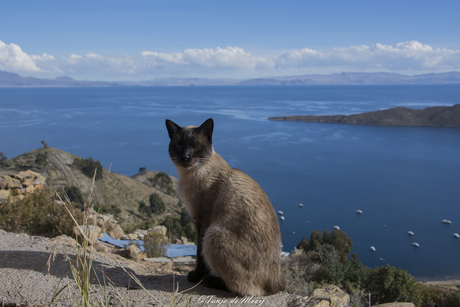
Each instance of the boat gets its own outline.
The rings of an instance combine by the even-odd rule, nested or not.
[[[443,222],[442,223],[446,224],[450,224],[453,223],[449,220],[445,219],[441,221]]]
[[[283,222],[285,218],[284,217],[284,216],[280,216],[280,218]]]
[[[336,226],[333,227],[333,229],[340,230],[340,227],[336,225]]]
[[[460,239],[460,235],[458,233],[454,233],[453,236],[458,239],[459,237]]]
[[[283,215],[284,214],[283,211],[279,211],[277,212],[279,215]]]
[[[356,213],[361,214],[363,213],[362,210],[357,210]]]
[[[414,233],[412,231],[408,231],[408,233],[407,234],[411,236],[414,236]]]
[[[376,248],[373,246],[371,246],[370,249],[373,253],[374,252],[376,251]]]
[[[303,207],[304,205],[300,203],[299,206],[299,207]]]
[[[416,247],[420,247],[420,245],[418,243],[414,242],[413,241],[412,246]]]

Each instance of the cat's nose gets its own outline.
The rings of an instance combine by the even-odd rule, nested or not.
[[[190,150],[186,150],[184,154],[183,158],[185,161],[190,160],[192,156],[192,152]]]

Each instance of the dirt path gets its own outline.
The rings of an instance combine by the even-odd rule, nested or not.
[[[206,288],[200,285],[196,286],[187,282],[186,275],[192,268],[186,265],[175,266],[174,273],[170,264],[162,264],[150,262],[133,262],[113,253],[107,254],[102,247],[98,247],[98,252],[94,255],[93,266],[100,281],[105,276],[108,284],[105,288],[93,277],[92,291],[95,297],[103,298],[106,292],[112,306],[142,306],[284,306],[294,298],[285,293],[259,298],[240,298],[226,292]],[[56,292],[68,285],[57,297],[51,306],[72,306],[74,301],[79,299],[76,284],[70,271],[68,257],[72,258],[75,254],[74,241],[67,237],[59,237],[54,239],[10,233],[0,230],[0,306],[20,306],[24,305],[39,306],[49,304]],[[146,290],[141,289],[127,274],[125,270],[132,273],[142,284]],[[179,294],[174,295],[173,284],[179,287]],[[47,263],[52,255],[54,256],[48,267]],[[184,293],[180,292],[191,289]]]

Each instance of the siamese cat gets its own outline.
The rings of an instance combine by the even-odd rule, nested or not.
[[[222,157],[213,150],[212,139],[214,121],[210,117],[200,127],[192,126],[181,127],[167,119],[166,126],[170,137],[169,154],[177,170],[179,195],[195,223],[198,235],[197,250],[197,262],[195,270],[190,272],[187,277],[189,282],[196,283],[202,280],[205,286],[229,291],[241,296],[249,295],[258,296],[274,294],[285,289],[285,281],[280,270],[280,263],[282,243],[277,216],[266,194],[254,180],[242,171],[230,167]]]

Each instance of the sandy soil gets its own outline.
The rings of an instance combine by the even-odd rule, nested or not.
[[[241,298],[229,293],[207,288],[201,285],[196,286],[186,281],[186,274],[192,269],[194,265],[173,265],[142,261],[137,262],[126,259],[116,254],[119,250],[107,245],[97,247],[98,252],[93,255],[93,267],[96,273],[92,278],[92,297],[102,299],[106,293],[112,306],[143,306],[285,306],[295,298],[284,292],[270,296],[258,298]],[[75,242],[70,238],[62,236],[54,239],[10,233],[0,230],[0,306],[15,306],[30,305],[35,306],[48,305],[59,290],[65,287],[57,296],[51,306],[72,306],[76,300],[80,300],[75,281],[69,269],[69,260],[75,256]],[[133,276],[141,282],[145,290],[140,287],[126,272],[130,272]],[[108,286],[101,285],[104,275]],[[173,290],[173,284],[178,291]]]

